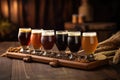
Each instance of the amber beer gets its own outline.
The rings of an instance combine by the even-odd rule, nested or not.
[[[31,38],[31,43],[34,49],[40,49],[41,47],[41,38],[42,30],[37,29],[33,29],[32,31]]]
[[[41,43],[44,49],[47,50],[53,49],[52,48],[54,45],[55,41],[54,30],[43,30],[42,32]]]
[[[98,44],[97,33],[95,32],[84,32],[82,36],[82,49],[88,54],[94,53],[94,51],[95,51]]]

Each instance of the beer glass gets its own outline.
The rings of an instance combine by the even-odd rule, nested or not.
[[[62,54],[64,54],[67,47],[67,38],[68,36],[67,31],[56,31],[56,45],[59,51],[59,54],[56,56],[62,56]]]
[[[31,32],[31,28],[19,28],[18,36],[18,40],[20,43],[20,44],[22,47],[20,51],[21,52],[27,52],[28,48],[29,48],[30,40]]]
[[[32,29],[31,36],[31,44],[34,50],[33,54],[34,53],[36,53],[40,51],[41,45],[41,38],[42,30],[38,29]]]
[[[81,32],[79,31],[72,31],[68,32],[68,47],[71,52],[71,57],[69,58],[73,58],[73,55],[76,56],[76,53],[80,50],[81,44]]]
[[[93,51],[95,51],[98,44],[97,33],[95,32],[84,32],[82,35],[82,41],[81,45],[82,43],[82,48],[85,52],[87,54],[91,54],[95,52]]]
[[[43,47],[45,50],[46,51],[43,55],[46,55],[46,52],[47,52],[51,52],[49,51],[53,48],[55,41],[54,30],[43,30],[42,33],[41,39],[41,43]]]

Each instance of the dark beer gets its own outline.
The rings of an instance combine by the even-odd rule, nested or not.
[[[68,46],[71,52],[75,52],[79,51],[79,50],[81,46],[81,39],[80,34],[81,36],[80,32],[68,32]]]
[[[56,45],[59,51],[65,51],[65,50],[67,47],[67,39],[68,35],[66,31],[56,31]]]
[[[45,50],[49,50],[53,48],[55,40],[54,31],[55,30],[43,30],[42,32],[41,43]]]
[[[31,30],[30,28],[21,28],[19,29],[18,38],[19,43],[20,41],[21,46],[28,46],[30,42]]]

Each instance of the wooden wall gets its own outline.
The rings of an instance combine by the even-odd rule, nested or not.
[[[2,15],[6,18],[10,17],[9,16],[9,11],[8,4],[7,0],[4,0],[0,2],[1,7],[0,5],[1,10],[0,8],[1,15]]]
[[[8,19],[12,22],[19,25],[17,26],[20,27],[29,27],[36,28],[53,29],[64,29],[64,23],[70,21],[71,21],[72,15],[73,14],[77,14],[78,12],[78,8],[81,4],[81,0],[0,0],[0,15],[3,17]],[[93,20],[94,18],[93,22],[119,22],[120,20],[120,8],[118,0],[89,0],[89,4],[93,7],[93,15],[94,13]]]

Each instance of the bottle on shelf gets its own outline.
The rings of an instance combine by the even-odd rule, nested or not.
[[[78,9],[78,14],[84,16],[86,22],[92,21],[93,19],[92,14],[93,16],[93,11],[91,6],[88,2],[88,0],[81,0],[81,4],[79,8]]]
[[[72,17],[72,22],[73,24],[77,24],[78,22],[78,15],[77,14],[73,14]]]

